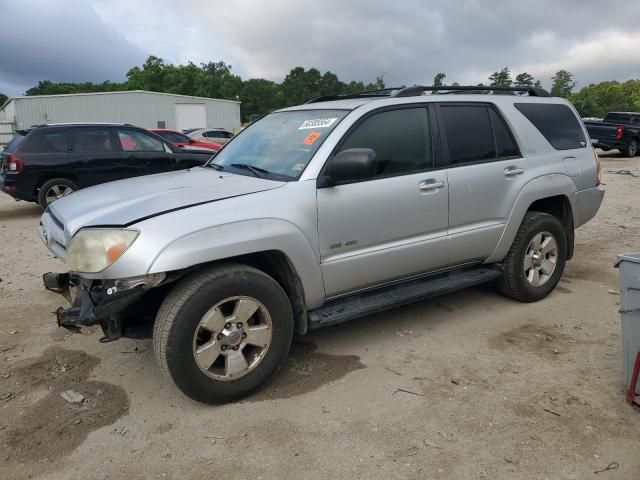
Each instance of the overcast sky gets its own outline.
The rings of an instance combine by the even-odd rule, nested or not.
[[[447,82],[471,83],[486,82],[488,74],[507,65],[514,75],[526,70],[548,86],[550,76],[561,67],[573,72],[580,87],[601,80],[640,78],[640,27],[640,0],[618,0],[614,3],[591,0],[464,0],[450,1],[410,0],[230,0],[224,2],[207,0],[0,0],[0,92],[17,96],[41,80],[82,82],[123,81],[128,68],[141,64],[150,53],[172,63],[224,61],[233,65],[233,70],[244,78],[261,77],[281,81],[289,70],[297,65],[333,71],[342,80],[372,81],[382,73],[388,85],[430,83],[438,71],[447,73]]]

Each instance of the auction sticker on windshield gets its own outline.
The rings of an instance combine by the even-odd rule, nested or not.
[[[338,118],[321,118],[319,119],[313,119],[304,121],[298,130],[310,129],[323,128],[327,128],[331,126],[334,122],[338,120]]]
[[[302,143],[306,145],[311,145],[321,136],[321,132],[310,132],[304,139]]]

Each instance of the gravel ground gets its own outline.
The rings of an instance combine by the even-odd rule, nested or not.
[[[102,346],[97,328],[74,335],[56,327],[53,312],[64,300],[41,286],[41,274],[62,268],[39,242],[36,229],[40,208],[0,195],[0,472],[5,479],[193,478],[205,476],[232,479],[420,478],[529,479],[635,479],[640,471],[640,411],[625,403],[621,379],[617,273],[612,264],[617,253],[640,250],[640,177],[629,174],[640,170],[640,158],[629,160],[607,154],[602,157],[607,194],[599,216],[577,232],[575,256],[553,294],[537,304],[523,304],[501,297],[489,287],[474,288],[387,312],[297,338],[288,362],[268,386],[243,402],[215,407],[197,404],[184,397],[161,376],[148,341],[123,340]],[[70,388],[84,395],[84,402],[71,405],[59,395]]]

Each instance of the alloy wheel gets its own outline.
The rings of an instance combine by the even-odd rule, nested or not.
[[[245,296],[235,296],[220,301],[204,314],[195,331],[193,341],[193,353],[196,363],[201,371],[215,380],[224,381],[234,380],[245,375],[255,369],[264,358],[270,346],[273,332],[272,319],[266,307],[255,299]]]
[[[551,277],[555,271],[558,257],[558,245],[556,239],[551,233],[545,231],[536,234],[532,239],[526,249],[523,264],[525,277],[529,284],[535,287],[539,287],[545,284]]]

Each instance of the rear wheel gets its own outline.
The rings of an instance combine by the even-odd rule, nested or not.
[[[46,181],[40,188],[38,192],[38,204],[45,210],[52,203],[56,200],[72,193],[78,189],[77,185],[68,179],[60,178],[57,178]]]
[[[158,313],[154,329],[154,353],[163,371],[183,393],[195,400],[207,403],[222,403],[243,397],[261,385],[281,366],[289,350],[293,334],[293,316],[288,298],[278,283],[265,273],[246,265],[230,264],[196,272],[179,283],[164,301]]]
[[[623,157],[633,157],[638,154],[639,150],[638,146],[639,148],[638,140],[634,138],[629,141],[625,147],[620,150]]]
[[[525,216],[512,245],[503,263],[504,275],[498,280],[498,289],[505,295],[524,302],[531,302],[539,300],[547,296],[554,288],[558,282],[563,272],[567,254],[567,237],[561,222],[555,217],[546,213],[529,212]]]

